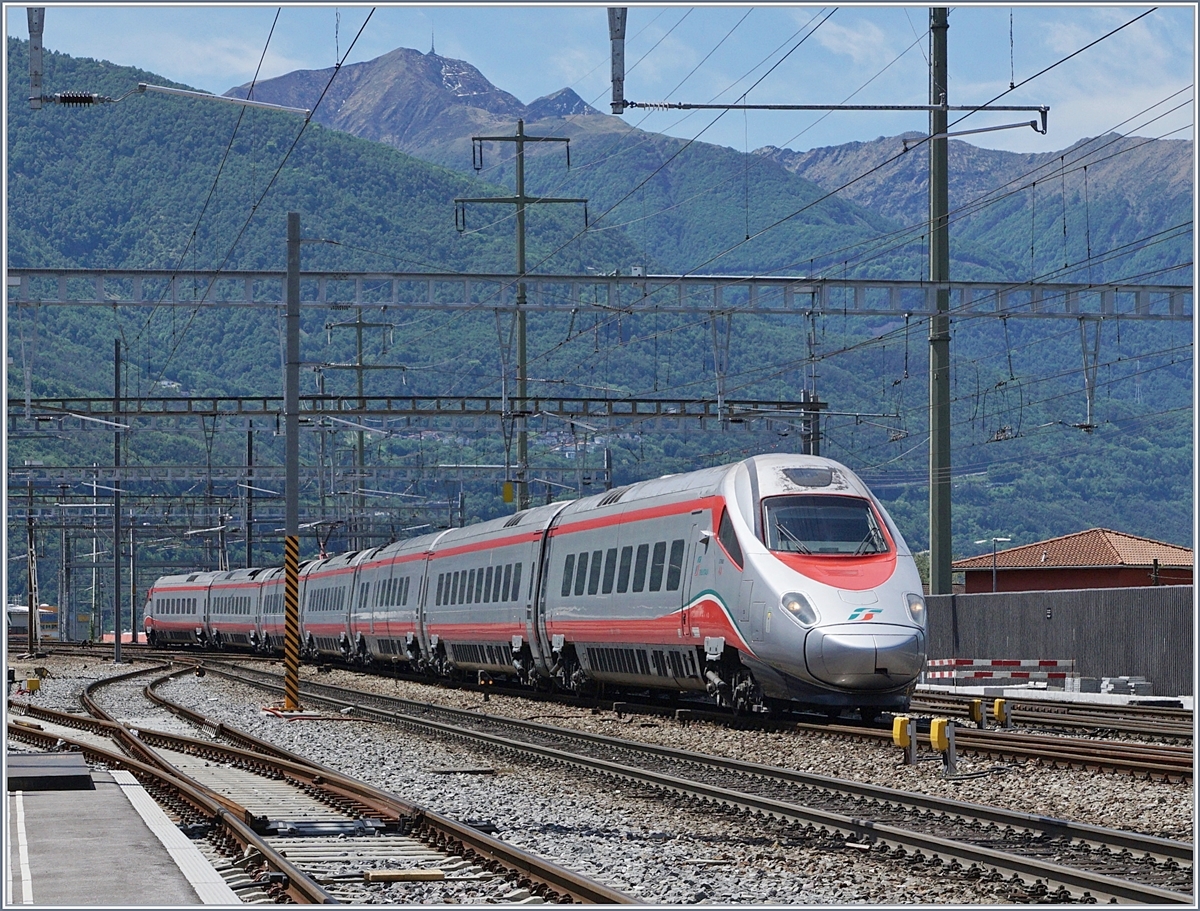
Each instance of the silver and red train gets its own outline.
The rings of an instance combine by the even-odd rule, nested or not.
[[[749,712],[787,703],[833,710],[856,707],[865,715],[906,706],[925,661],[926,620],[921,581],[909,548],[886,511],[855,474],[837,462],[817,457],[773,454],[753,457],[737,463],[638,483],[582,499],[535,507],[507,517],[302,564],[299,576],[301,639],[307,657],[338,657],[362,663],[403,662],[439,675],[493,675],[583,692],[604,685],[626,688],[708,692],[722,704]],[[150,642],[279,651],[284,639],[284,579],[281,567],[165,576],[149,592],[144,624]]]

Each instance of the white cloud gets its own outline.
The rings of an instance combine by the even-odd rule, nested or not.
[[[857,65],[875,65],[892,58],[898,50],[893,48],[888,36],[876,23],[865,19],[859,19],[847,25],[840,24],[836,16],[819,27],[814,36],[823,48],[835,54],[848,57]]]

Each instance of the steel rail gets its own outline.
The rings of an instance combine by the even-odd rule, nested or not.
[[[218,734],[244,743],[246,747],[232,747],[167,733],[140,729],[140,736],[150,742],[181,745],[189,749],[223,754],[237,761],[274,767],[304,780],[312,786],[335,792],[344,799],[355,801],[400,823],[408,820],[417,830],[424,828],[460,844],[478,855],[501,865],[576,901],[593,904],[631,904],[635,901],[632,897],[516,848],[475,829],[403,800],[397,796],[237,729],[179,705],[155,692],[152,700],[175,714]],[[148,684],[148,691],[188,670],[174,672]]]
[[[301,904],[337,904],[336,899],[277,851],[208,791],[155,765],[148,764],[116,752],[103,749],[89,743],[66,738],[9,722],[7,728],[8,739],[32,744],[47,749],[60,749],[64,745],[82,754],[87,761],[127,770],[144,783],[148,782],[174,793],[191,807],[194,812],[224,827],[243,850],[250,848],[259,853],[265,865],[284,876],[283,889],[294,902]]]
[[[332,696],[318,696],[322,701],[406,726],[435,731],[449,737],[475,741],[622,779],[759,813],[804,823],[873,844],[877,843],[961,860],[1035,880],[1056,883],[1074,891],[1126,901],[1192,904],[1191,895],[951,840],[898,827],[780,801],[532,743],[514,741],[498,735],[464,729],[463,725],[408,715],[397,715]],[[1122,845],[1141,844],[1142,849],[1191,861],[1191,846],[1121,831]],[[444,712],[461,720],[469,717],[562,735],[575,736],[578,732],[443,707],[408,703],[413,707]],[[1082,841],[1102,838],[1103,829],[1043,817],[1040,831],[1077,827]],[[942,811],[966,816],[974,805],[946,800]],[[586,734],[583,739],[619,744],[622,749],[639,749],[644,745]],[[281,689],[274,684],[259,682],[211,668],[217,674],[272,690]],[[899,794],[907,802],[910,794],[880,787],[877,799],[894,801]],[[1040,819],[1029,814],[1014,814],[1014,824],[1025,829]],[[842,787],[847,783],[812,775],[817,787]],[[305,688],[311,697],[315,690],[340,688],[306,683]],[[391,702],[408,701],[360,693],[350,693]],[[650,752],[679,755],[678,751],[655,747]],[[703,756],[709,764],[724,764],[726,760]],[[928,807],[940,799],[921,795]],[[996,816],[1008,811],[984,807]],[[859,784],[863,794],[875,787]],[[761,766],[774,776],[779,770]],[[795,773],[800,780],[806,773]]]
[[[1004,698],[1012,724],[1111,731],[1118,733],[1164,738],[1192,738],[1194,734],[1194,717],[1192,711],[1175,707],[1083,705]],[[922,693],[913,698],[913,710],[935,712],[956,717],[968,717],[969,701],[975,697],[936,693]],[[985,713],[990,709],[989,700],[983,700]]]

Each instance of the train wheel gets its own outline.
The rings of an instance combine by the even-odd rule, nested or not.
[[[740,715],[765,711],[765,705],[762,691],[749,670],[741,668],[732,676],[730,701],[735,715]]]

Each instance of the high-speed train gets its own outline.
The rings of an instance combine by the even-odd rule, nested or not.
[[[926,611],[920,578],[909,548],[884,508],[852,471],[835,461],[813,456],[770,454],[732,464],[633,484],[579,500],[534,507],[503,518],[301,564],[299,575],[301,636],[306,657],[336,656],[355,662],[403,662],[438,675],[506,677],[583,692],[601,687],[706,692],[723,705],[751,712],[793,703],[832,711],[856,707],[866,716],[907,705],[926,658]],[[149,593],[144,624],[150,643],[280,650],[285,624],[283,570],[279,567],[160,577]]]

